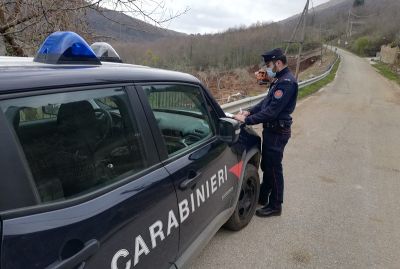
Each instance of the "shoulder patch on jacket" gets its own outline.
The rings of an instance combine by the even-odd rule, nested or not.
[[[281,99],[282,98],[284,94],[282,90],[279,89],[274,92],[274,97],[277,99]]]

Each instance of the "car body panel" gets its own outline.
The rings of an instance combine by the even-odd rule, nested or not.
[[[228,170],[233,166],[238,163],[237,155],[233,154],[228,146],[224,143],[216,139],[214,139],[200,148],[190,153],[175,161],[169,163],[165,165],[172,177],[177,194],[178,199],[178,203],[186,203],[189,210],[188,217],[181,225],[180,249],[179,254],[183,253],[188,247],[208,225],[216,217],[222,212],[230,207],[234,188],[236,188],[239,180]],[[198,178],[186,189],[182,189],[180,185],[187,179],[189,175],[194,172],[197,173]]]
[[[177,212],[175,191],[165,168],[159,167],[152,172],[117,189],[85,203],[63,209],[6,220],[3,226],[3,235],[2,268],[6,269],[23,268],[43,268],[57,261],[66,243],[74,240],[78,240],[83,243],[94,239],[99,241],[101,247],[92,258],[87,261],[85,268],[101,268],[107,264],[108,268],[114,256],[120,249],[127,249],[130,254],[124,262],[131,260],[135,251],[135,239],[140,235],[150,250],[149,255],[141,255],[136,268],[148,268],[154,265],[158,268],[164,268],[174,261],[178,251],[179,229],[173,230],[171,234],[162,241],[158,241],[153,250],[148,228],[160,219],[163,223],[168,223],[168,211],[173,210]]]

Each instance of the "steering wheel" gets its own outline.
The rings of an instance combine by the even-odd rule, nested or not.
[[[112,130],[113,122],[111,114],[106,110],[101,108],[98,108],[94,109],[96,116],[97,119],[101,121],[106,123],[105,126],[104,130],[102,130],[103,135],[102,136],[98,142],[98,144],[111,134],[112,134]]]

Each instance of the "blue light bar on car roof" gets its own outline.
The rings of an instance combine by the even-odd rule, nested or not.
[[[47,63],[52,64],[88,64],[101,65],[100,61],[85,40],[77,34],[73,32],[56,32],[48,36],[40,48],[34,59],[35,62]]]

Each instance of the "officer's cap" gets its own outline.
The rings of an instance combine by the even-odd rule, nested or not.
[[[271,61],[276,61],[282,58],[284,55],[283,51],[279,48],[277,48],[270,51],[268,51],[263,54],[262,55],[263,58],[265,63],[267,63]]]

